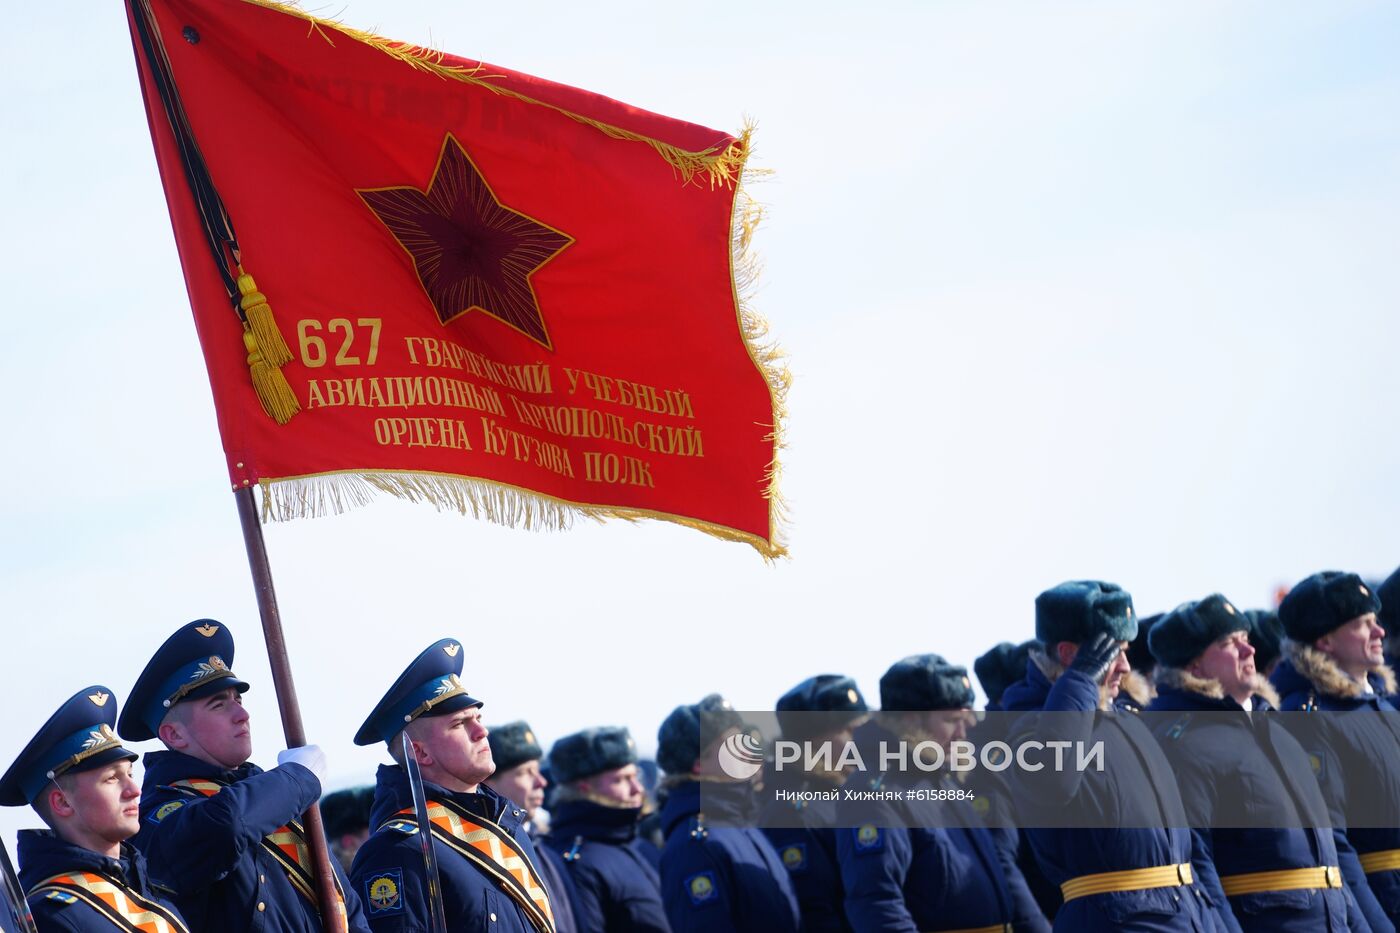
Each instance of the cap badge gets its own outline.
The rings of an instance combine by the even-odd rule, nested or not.
[[[536,739],[532,731],[527,730],[524,735],[524,739],[526,743],[531,744],[536,744]]]
[[[1363,596],[1368,596],[1371,594],[1365,585],[1359,585],[1358,588],[1360,592]]]
[[[88,699],[95,705],[99,707],[104,706],[111,694],[100,691],[96,693],[88,695]]]
[[[199,626],[195,628],[198,633],[207,638],[213,636],[218,632],[220,627],[217,625],[205,623],[207,624]]]
[[[447,679],[437,685],[434,692],[435,696],[440,697],[452,691],[464,689],[456,674],[449,674]]]
[[[200,662],[196,671],[191,674],[191,679],[210,676],[218,672],[224,672],[228,671],[227,665],[219,656],[211,656],[207,662]]]
[[[460,650],[460,645],[456,643],[452,643],[442,647],[444,651],[449,657],[455,658]]]
[[[848,688],[846,695],[849,702],[853,704],[858,703],[858,694],[854,688]]]
[[[1236,614],[1235,607],[1227,602],[1224,605],[1224,609],[1228,614],[1232,615]]]
[[[966,676],[962,676],[962,684],[964,688],[970,689],[970,679]]]

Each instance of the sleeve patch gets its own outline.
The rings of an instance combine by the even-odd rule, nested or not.
[[[393,820],[383,825],[385,828],[399,832],[409,836],[418,833],[418,828],[416,824],[412,822],[403,820]]]
[[[685,880],[686,890],[692,905],[696,907],[703,906],[716,901],[719,896],[714,873],[710,871],[705,871],[691,876]]]
[[[365,883],[366,901],[369,917],[383,916],[402,913],[404,909],[401,889],[402,885],[401,870],[380,872],[368,878]]]
[[[185,801],[177,799],[163,804],[151,812],[148,817],[148,821],[154,824],[158,824],[172,813],[184,806]]]
[[[782,848],[781,855],[783,864],[790,873],[796,873],[805,871],[807,867],[806,843],[794,843]]]
[[[79,900],[75,895],[59,890],[51,890],[46,893],[45,897],[49,900],[55,901],[61,904],[66,905],[75,903]]]
[[[872,824],[866,824],[853,830],[855,850],[857,854],[866,854],[882,850],[884,846],[884,836],[878,828]]]

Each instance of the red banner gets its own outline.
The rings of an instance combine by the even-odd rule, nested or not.
[[[515,525],[560,527],[576,515],[671,519],[779,555],[777,453],[786,371],[744,301],[748,239],[758,212],[740,188],[748,140],[637,109],[585,91],[361,33],[266,0],[130,0],[132,33],[152,135],[235,489],[259,483],[271,518],[338,512],[383,491]]]

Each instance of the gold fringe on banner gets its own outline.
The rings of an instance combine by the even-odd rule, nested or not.
[[[744,161],[744,151],[732,144],[722,151],[717,147],[699,151],[690,151],[568,110],[503,87],[492,79],[498,76],[482,74],[482,67],[451,66],[442,64],[444,53],[346,26],[337,21],[315,16],[292,4],[278,0],[242,0],[254,5],[286,14],[310,23],[312,29],[334,48],[334,42],[325,30],[330,30],[372,47],[413,68],[445,79],[470,84],[525,103],[550,109],[584,125],[588,125],[614,139],[644,143],[654,149],[677,173],[685,184],[703,175],[711,186],[732,187],[739,181]]]

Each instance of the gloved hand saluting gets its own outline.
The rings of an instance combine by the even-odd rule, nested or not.
[[[1086,674],[1096,684],[1101,684],[1121,651],[1119,640],[1109,633],[1101,632],[1088,641],[1081,644],[1075,657],[1068,669]]]
[[[315,744],[286,749],[278,754],[278,766],[290,763],[301,765],[310,771],[316,778],[318,782],[324,786],[327,769],[327,760],[323,751]]]

